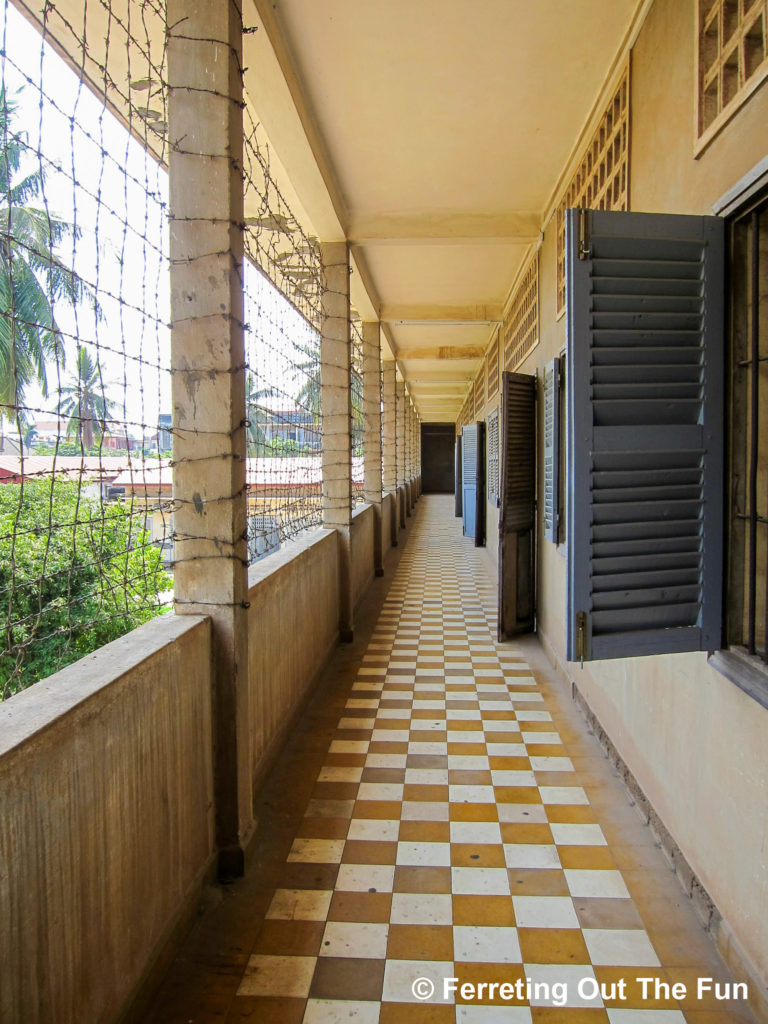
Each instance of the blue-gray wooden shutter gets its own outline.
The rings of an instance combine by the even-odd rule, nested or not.
[[[464,536],[473,538],[476,546],[482,546],[485,541],[484,451],[485,445],[484,423],[478,422],[464,427],[462,433],[462,488],[463,532]]]
[[[500,640],[533,630],[535,622],[535,552],[536,450],[536,380],[533,376],[505,371],[502,376],[500,440],[501,444],[501,471],[499,533],[499,591],[498,636]]]
[[[560,514],[559,499],[560,431],[560,358],[555,358],[545,367],[544,386],[544,464],[543,468],[544,500],[544,530],[546,538],[554,543],[558,543]]]
[[[567,655],[570,660],[611,658],[718,648],[721,644],[723,535],[724,222],[712,217],[570,210],[567,214],[567,409],[569,444]]]
[[[462,458],[461,435],[456,435],[455,446],[455,517],[462,517]]]
[[[476,528],[477,486],[478,428],[477,424],[469,424],[464,426],[462,431],[461,448],[462,469],[461,476],[462,498],[463,533],[465,537],[474,537]]]

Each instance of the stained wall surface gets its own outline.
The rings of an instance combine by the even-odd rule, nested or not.
[[[768,975],[768,866],[765,855],[765,837],[768,833],[768,763],[765,752],[768,712],[708,664],[706,654],[660,656],[587,664],[582,668],[565,662],[566,544],[538,540],[538,631],[551,658],[577,686],[723,917],[718,939],[750,964],[765,987]],[[768,84],[764,83],[701,154],[695,155],[694,118],[695,71],[693,61],[696,24],[694,0],[655,0],[631,53],[630,209],[645,212],[711,214],[714,203],[767,155],[768,139]],[[518,371],[539,375],[539,395],[545,364],[565,350],[565,320],[556,313],[556,230],[554,217],[546,228],[539,253],[540,342]],[[488,545],[492,550],[495,509],[488,508]],[[543,538],[543,491],[539,487],[539,538]],[[539,401],[538,436],[543,437],[543,403]],[[543,464],[543,446],[539,440],[538,463]]]

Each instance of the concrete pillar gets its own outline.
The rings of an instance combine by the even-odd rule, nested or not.
[[[402,530],[406,525],[406,492],[405,485],[406,481],[405,450],[405,385],[403,380],[397,376],[396,381],[396,453],[397,475],[398,505],[398,520]]]
[[[412,500],[414,507],[418,498],[417,482],[416,451],[417,423],[415,407],[412,402],[411,409],[411,469],[412,491]]]
[[[417,484],[417,497],[421,496],[422,477],[421,466],[421,420],[419,414],[416,412],[415,420],[416,436],[416,462]]]
[[[390,539],[392,546],[397,546],[398,524],[397,468],[396,393],[396,366],[393,360],[384,360],[382,366],[382,396],[383,406],[382,439],[382,456],[383,490],[392,496],[394,502],[391,518],[391,535]]]
[[[383,576],[382,513],[382,466],[381,363],[380,326],[378,322],[364,322],[362,330],[363,352],[363,420],[364,442],[364,478],[363,491],[364,501],[373,505],[375,518],[374,533],[374,568],[376,576]]]
[[[323,526],[337,530],[339,537],[339,634],[342,642],[351,642],[353,637],[351,538],[352,486],[351,461],[351,356],[349,277],[349,251],[347,242],[321,243],[323,271],[321,350],[322,471]]]
[[[411,516],[413,507],[412,478],[412,422],[411,418],[412,404],[410,396],[406,389],[405,398],[405,480],[406,502],[406,515]]]
[[[245,404],[242,267],[243,263],[242,98],[241,64],[242,22],[238,4],[188,3],[184,0],[168,0],[168,23],[171,327],[174,525],[174,609],[177,614],[206,614],[212,621],[215,829],[220,877],[234,877],[243,874],[245,849],[254,826],[249,712],[245,454]]]

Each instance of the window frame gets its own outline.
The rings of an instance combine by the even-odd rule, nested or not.
[[[761,162],[715,204],[715,211],[725,218],[730,229],[726,256],[729,273],[727,274],[728,338],[727,368],[729,388],[729,398],[724,426],[728,436],[726,476],[728,484],[728,505],[726,513],[726,535],[723,589],[724,593],[724,646],[720,650],[710,653],[708,659],[710,665],[768,710],[768,664],[759,653],[751,654],[741,643],[731,641],[732,632],[729,626],[734,619],[730,602],[734,589],[732,560],[734,543],[732,477],[737,470],[733,450],[735,440],[734,417],[737,412],[733,396],[733,364],[737,354],[734,348],[733,291],[735,275],[729,272],[734,256],[732,229],[755,209],[768,204],[768,158]],[[743,588],[745,581],[743,575],[738,584]]]

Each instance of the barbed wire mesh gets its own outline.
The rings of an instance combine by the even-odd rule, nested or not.
[[[248,433],[248,513],[249,559],[254,562],[322,521],[321,447],[322,437],[320,353],[321,301],[323,276],[319,242],[305,232],[281,191],[270,168],[270,149],[263,130],[247,104],[244,112],[245,296],[246,332],[246,393]]]
[[[0,4],[0,623],[0,693],[3,698],[119,636],[170,605],[172,534],[169,297],[165,7],[159,0],[125,0],[66,6],[67,15],[47,1],[39,15],[3,0]]]
[[[350,364],[351,410],[352,502],[353,508],[364,502],[364,428],[363,405],[363,346],[362,323],[359,317],[353,316],[350,322]]]

